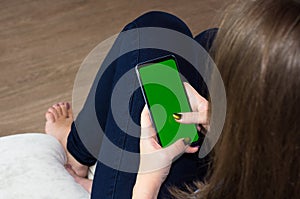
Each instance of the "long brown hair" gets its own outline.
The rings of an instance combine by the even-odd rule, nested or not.
[[[205,185],[198,183],[199,191],[194,198],[231,199],[257,199],[262,198],[266,199],[299,198],[300,194],[300,155],[299,151],[300,137],[300,11],[300,4],[294,0],[248,0],[239,1],[229,8],[225,15],[213,47],[214,58],[224,81],[227,97],[227,112],[225,124],[220,140],[216,146],[210,176]],[[191,198],[189,193],[178,191],[175,191],[176,198]]]

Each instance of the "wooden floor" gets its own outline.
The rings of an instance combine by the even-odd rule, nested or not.
[[[26,132],[44,132],[44,114],[48,107],[59,101],[72,101],[72,89],[76,73],[85,56],[100,42],[121,30],[123,26],[144,12],[151,10],[161,10],[170,12],[178,16],[188,24],[194,34],[207,28],[215,26],[222,11],[226,0],[173,0],[169,1],[149,0],[0,0],[0,65],[1,69],[0,78],[0,136]]]

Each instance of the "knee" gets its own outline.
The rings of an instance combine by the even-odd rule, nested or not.
[[[146,21],[147,23],[148,21],[149,25],[154,24],[159,24],[159,22],[164,21],[164,22],[177,21],[182,21],[179,18],[172,14],[162,11],[149,11],[145,13],[136,18],[134,21],[138,23],[143,23],[144,25]]]
[[[130,30],[128,29],[147,27],[155,27],[166,28],[180,32],[188,36],[192,37],[192,34],[187,25],[180,19],[174,15],[161,11],[150,11],[143,14],[134,20],[123,29],[126,30]]]

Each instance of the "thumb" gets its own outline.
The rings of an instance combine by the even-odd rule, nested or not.
[[[173,161],[180,157],[186,150],[188,147],[191,141],[191,139],[189,138],[183,138],[185,139],[180,139],[178,140],[174,143],[166,148],[165,149],[170,160],[174,160]]]
[[[147,106],[148,105],[145,105],[142,111],[141,116],[141,122],[140,120],[141,126],[142,128],[151,127],[152,127],[152,124],[150,116],[149,110]]]

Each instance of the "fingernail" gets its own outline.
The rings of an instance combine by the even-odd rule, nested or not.
[[[67,101],[66,105],[67,109],[70,109],[70,105]]]
[[[191,141],[191,138],[187,137],[186,139],[185,137],[183,141],[185,145],[189,145]]]
[[[182,114],[178,113],[173,113],[173,118],[176,120],[180,120],[182,118]]]

